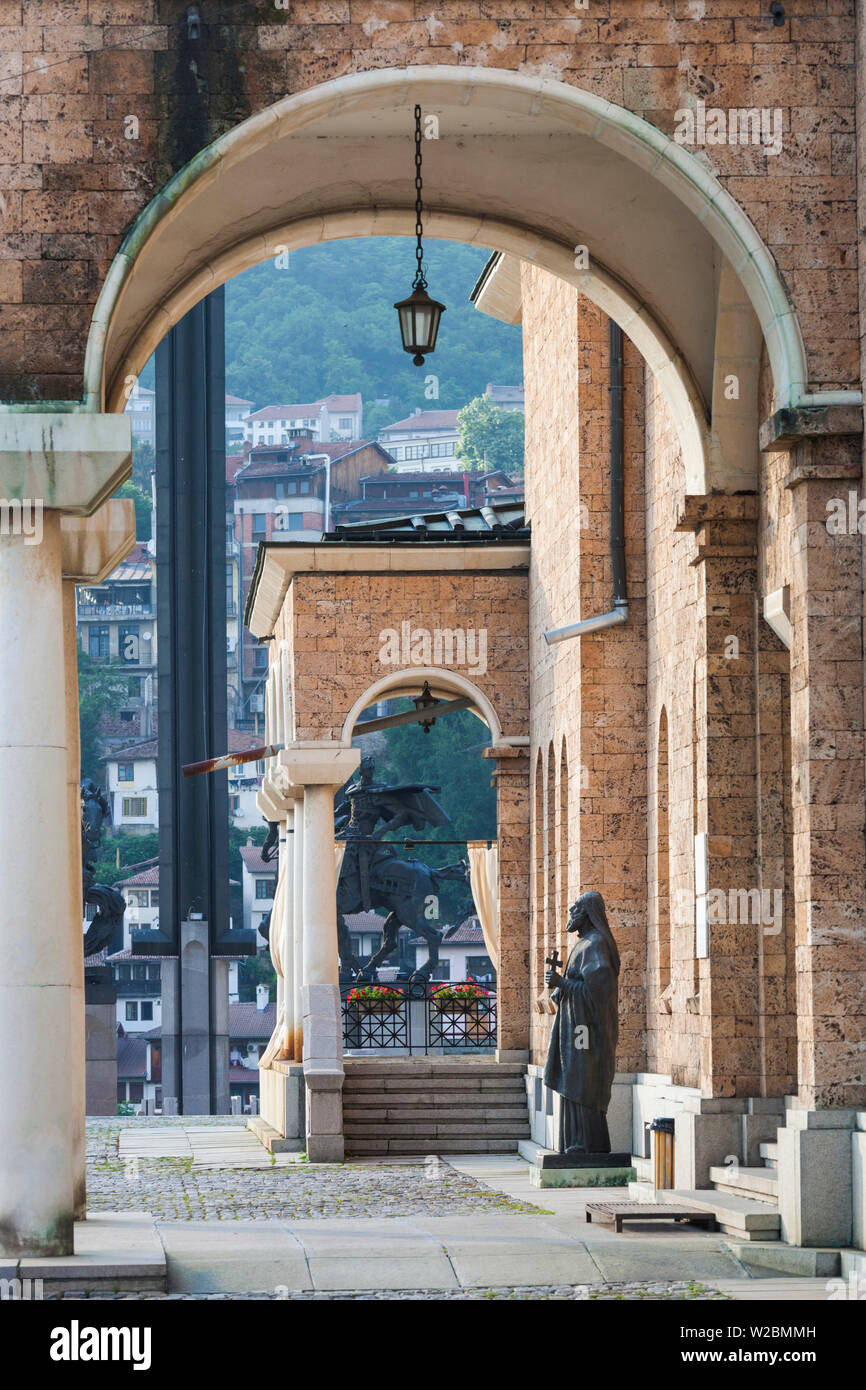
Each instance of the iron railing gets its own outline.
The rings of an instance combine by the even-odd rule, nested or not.
[[[435,991],[444,983],[451,987],[455,982],[395,982],[393,987],[401,991],[401,999],[392,1001],[355,1001],[348,998],[354,986],[346,984],[341,987],[344,1050],[348,1052],[389,1052],[393,1054],[421,1054],[472,1051],[495,1048],[497,1039],[497,999],[495,988],[470,1002],[437,999]]]

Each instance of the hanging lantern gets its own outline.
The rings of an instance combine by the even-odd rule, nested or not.
[[[420,104],[414,107],[415,122],[416,254],[416,271],[412,293],[407,299],[398,302],[393,306],[397,309],[404,350],[413,354],[413,364],[420,366],[424,364],[426,354],[434,352],[441,316],[446,306],[431,298],[427,292],[427,282],[423,270],[423,227],[421,129],[422,114]]]

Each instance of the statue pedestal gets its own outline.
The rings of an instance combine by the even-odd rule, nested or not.
[[[612,1187],[625,1186],[637,1176],[631,1162],[631,1154],[624,1152],[589,1154],[571,1154],[548,1151],[539,1153],[530,1168],[530,1185],[537,1188],[570,1187]]]
[[[86,1115],[117,1115],[117,1068],[116,989],[112,967],[85,967]]]

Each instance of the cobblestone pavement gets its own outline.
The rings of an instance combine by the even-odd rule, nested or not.
[[[445,1290],[309,1291],[261,1291],[238,1294],[182,1294],[136,1293],[92,1294],[91,1299],[121,1301],[251,1301],[382,1301],[442,1301],[514,1300],[627,1301],[641,1300],[706,1301],[727,1300],[729,1296],[699,1283],[637,1282],[604,1285],[516,1286]],[[63,1299],[82,1299],[78,1292],[57,1296]]]
[[[194,1169],[189,1158],[140,1158],[124,1160],[118,1154],[118,1135],[131,1121],[119,1116],[87,1121],[87,1211],[149,1211],[157,1221],[297,1219],[323,1217],[441,1216],[486,1213],[537,1213],[543,1209],[513,1199],[440,1162],[428,1167],[423,1162],[395,1165],[310,1165],[306,1163],[270,1169]],[[231,1117],[213,1117],[213,1122],[243,1128]]]

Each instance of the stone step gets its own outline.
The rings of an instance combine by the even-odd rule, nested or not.
[[[724,1165],[710,1168],[710,1178],[716,1190],[746,1197],[754,1200],[775,1203],[778,1189],[778,1178],[775,1172],[765,1167],[748,1168],[731,1165]]]
[[[363,1077],[347,1074],[344,1081],[344,1090],[363,1092],[386,1090],[404,1092],[426,1090],[466,1092],[478,1094],[483,1091],[508,1091],[526,1095],[525,1085],[520,1077],[470,1076],[457,1078],[436,1076],[414,1077],[387,1076]]]
[[[346,1156],[353,1157],[392,1155],[419,1156],[488,1153],[493,1154],[517,1152],[517,1139],[451,1139],[438,1137],[426,1141],[422,1138],[392,1138],[388,1139],[352,1138],[346,1136]]]
[[[389,1121],[428,1122],[434,1124],[443,1122],[462,1123],[481,1123],[508,1122],[520,1125],[529,1123],[526,1106],[471,1107],[459,1106],[440,1107],[422,1106],[398,1106],[386,1105],[357,1107],[351,1103],[344,1103],[343,1114],[345,1123],[378,1121]]]
[[[388,1060],[370,1060],[363,1058],[345,1058],[344,1067],[347,1078],[362,1077],[398,1077],[402,1074],[407,1078],[421,1078],[432,1075],[448,1078],[479,1077],[514,1077],[523,1078],[527,1067],[522,1063],[500,1063],[492,1059],[480,1059],[468,1058],[464,1060],[447,1061],[424,1058],[401,1057]]]
[[[760,1143],[759,1150],[764,1166],[771,1170],[776,1170],[778,1166],[778,1144],[774,1142],[772,1143]]]
[[[392,1091],[359,1091],[343,1088],[344,1104],[359,1108],[388,1106],[389,1108],[402,1106],[448,1108],[459,1108],[468,1112],[473,1110],[510,1109],[517,1107],[527,1112],[526,1096],[520,1092],[497,1090],[464,1095],[459,1092],[433,1090],[412,1092]]]
[[[468,1138],[480,1138],[485,1136],[514,1138],[515,1143],[530,1134],[528,1118],[522,1122],[517,1120],[497,1121],[481,1119],[476,1122],[465,1120],[451,1122],[435,1120],[425,1120],[349,1121],[344,1117],[344,1134],[346,1138],[366,1137],[377,1138],[422,1136],[457,1138],[463,1134]]]
[[[693,1206],[699,1210],[712,1211],[721,1231],[742,1240],[769,1241],[778,1240],[780,1231],[780,1217],[777,1209],[768,1202],[756,1201],[743,1196],[709,1189],[689,1190],[670,1189],[656,1192],[655,1200]],[[629,1193],[636,1196],[640,1184],[630,1184]]]

